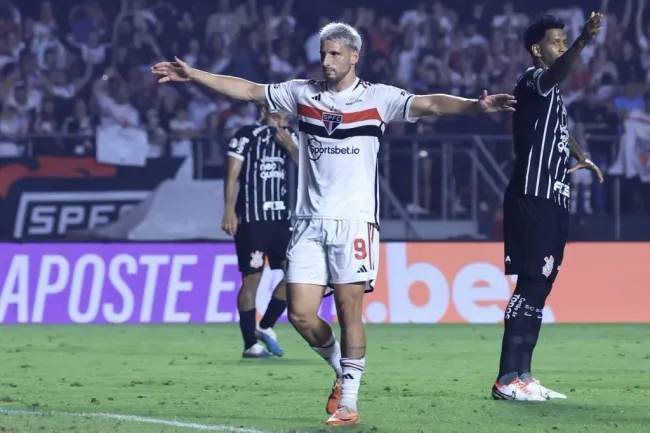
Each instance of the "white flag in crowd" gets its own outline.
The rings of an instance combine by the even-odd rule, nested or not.
[[[623,135],[622,135],[617,159],[609,171],[609,175],[623,175],[628,178],[639,176],[643,182],[650,182],[650,116],[642,111],[635,110],[630,112],[628,119],[624,123],[625,130]]]
[[[124,127],[117,125],[98,126],[96,138],[96,158],[98,162],[107,164],[137,166],[145,166],[149,149],[147,133],[143,130],[132,127]]]

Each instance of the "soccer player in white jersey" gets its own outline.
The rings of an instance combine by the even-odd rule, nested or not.
[[[287,295],[289,320],[311,347],[326,360],[336,373],[336,379],[327,403],[328,425],[346,425],[359,423],[357,402],[362,373],[365,367],[366,340],[362,317],[363,294],[372,290],[377,275],[379,254],[378,214],[379,204],[377,161],[379,142],[387,124],[393,121],[416,121],[418,117],[509,111],[514,111],[515,97],[506,94],[489,96],[485,91],[479,99],[466,99],[443,94],[416,95],[392,86],[366,83],[355,75],[362,42],[358,32],[346,23],[331,23],[320,30],[320,51],[324,81],[294,80],[277,84],[262,85],[234,77],[216,75],[192,68],[182,61],[157,63],[152,69],[162,83],[173,81],[199,83],[231,98],[248,101],[297,115],[299,120],[299,173],[296,214],[297,221],[287,252]],[[337,341],[329,324],[319,317],[318,312],[323,296],[333,293],[341,330],[341,345]]]

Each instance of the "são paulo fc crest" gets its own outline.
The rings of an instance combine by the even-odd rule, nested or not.
[[[342,122],[342,118],[343,118],[342,114],[338,113],[334,113],[322,112],[322,121],[329,135],[331,135],[334,131]]]
[[[258,269],[264,266],[264,260],[263,253],[259,251],[254,251],[256,252],[251,253],[250,267],[254,269]]]
[[[554,262],[554,258],[551,254],[551,256],[547,257],[544,258],[545,262],[546,262],[542,269],[542,274],[548,278],[551,274],[553,272]]]

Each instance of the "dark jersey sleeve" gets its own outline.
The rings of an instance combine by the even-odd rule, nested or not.
[[[553,88],[545,92],[542,91],[540,81],[542,76],[547,73],[547,69],[543,68],[532,68],[527,71],[522,76],[517,85],[518,90],[527,96],[537,96],[541,98],[546,98],[552,92]]]
[[[228,150],[228,155],[235,158],[240,160],[244,160],[249,148],[251,139],[250,138],[250,128],[246,127],[242,127],[237,131],[229,141]]]

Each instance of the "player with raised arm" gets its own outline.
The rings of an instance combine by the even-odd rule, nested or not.
[[[533,65],[518,80],[514,93],[518,101],[517,112],[513,115],[514,170],[504,197],[504,242],[505,274],[518,276],[516,286],[505,312],[503,341],[498,376],[492,388],[492,397],[499,400],[542,401],[552,398],[566,398],[565,395],[546,388],[531,375],[532,354],[538,340],[546,298],[550,293],[563,259],[565,246],[568,237],[570,188],[568,174],[580,168],[586,168],[595,172],[602,183],[602,173],[569,135],[567,113],[558,84],[569,76],[573,66],[587,44],[594,39],[601,28],[603,19],[601,14],[592,13],[579,38],[567,50],[567,38],[562,21],[553,16],[542,16],[531,22],[525,31],[523,43],[533,58]],[[569,163],[571,153],[579,163],[570,170]]]
[[[466,99],[443,94],[416,95],[392,86],[368,83],[355,76],[362,43],[360,35],[353,27],[342,23],[331,23],[320,30],[320,52],[324,80],[294,80],[277,84],[262,85],[234,77],[215,75],[191,68],[179,59],[154,65],[153,72],[163,77],[158,82],[191,81],[202,84],[229,97],[265,105],[272,109],[297,114],[299,121],[299,165],[296,215],[297,219],[287,252],[287,295],[289,320],[304,339],[335,371],[336,379],[326,407],[329,425],[349,425],[359,423],[357,403],[362,374],[365,368],[366,340],[362,317],[364,292],[372,291],[377,274],[379,254],[378,213],[379,209],[378,162],[379,139],[383,136],[387,124],[393,121],[416,121],[418,117],[509,111],[514,111],[515,99],[510,95],[488,95],[486,91],[477,99]],[[341,330],[341,344],[337,341],[330,325],[318,316],[322,298],[333,293]]]

